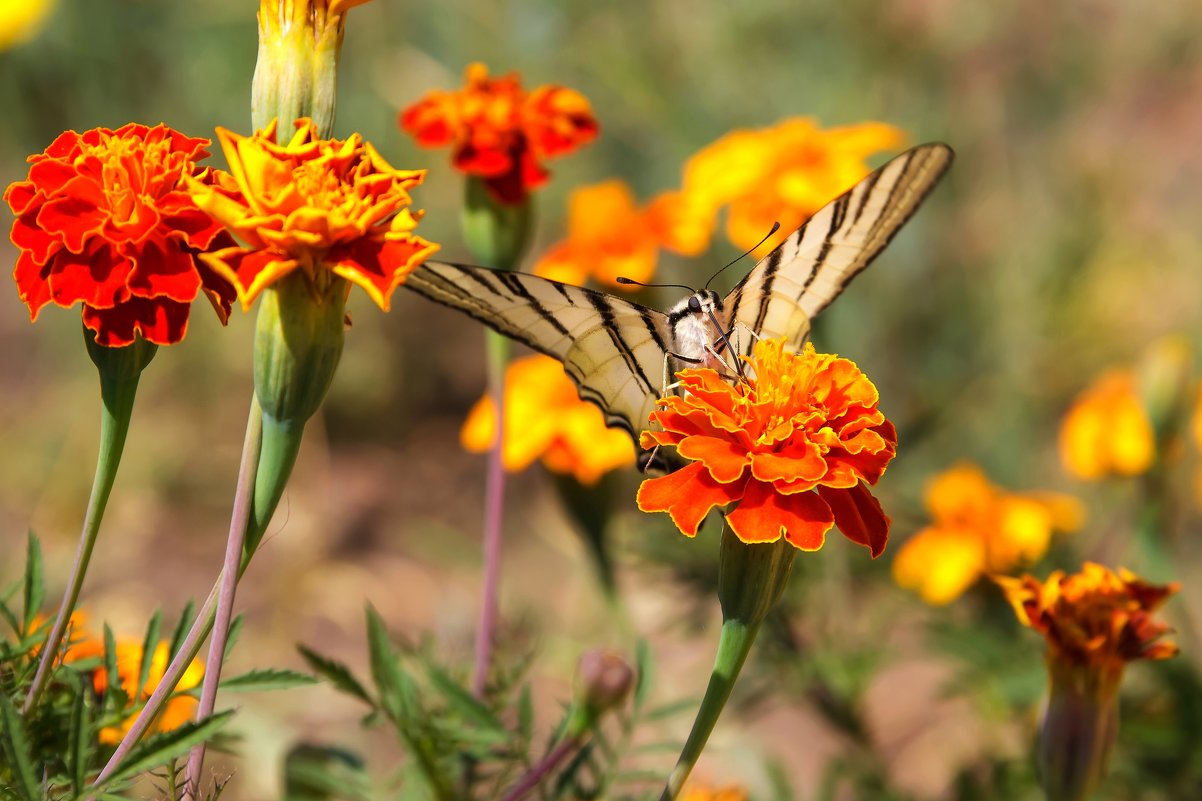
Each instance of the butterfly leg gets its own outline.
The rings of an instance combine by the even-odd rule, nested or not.
[[[674,373],[670,368],[670,360],[675,359],[691,366],[703,364],[703,360],[684,356],[668,351],[664,357],[662,379],[662,390],[661,397],[667,396],[671,392],[676,389],[679,385],[678,381],[669,382]]]

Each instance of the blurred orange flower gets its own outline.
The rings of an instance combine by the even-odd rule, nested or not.
[[[388,310],[392,292],[412,270],[439,247],[412,233],[422,213],[409,209],[409,190],[424,180],[424,170],[395,170],[356,133],[346,140],[320,139],[311,120],[297,120],[291,141],[277,145],[276,123],[248,138],[218,127],[217,135],[232,172],[220,174],[217,186],[189,182],[195,202],[234,233],[247,247],[229,247],[205,256],[205,261],[234,284],[244,308],[248,308],[264,288],[300,268],[317,294],[323,294],[336,275],[362,287],[382,309]]]
[[[719,788],[698,784],[690,784],[680,797],[680,801],[747,801],[748,797],[746,790],[736,785],[729,785]]]
[[[622,180],[613,180],[573,190],[569,199],[567,239],[549,248],[533,269],[534,274],[571,284],[581,285],[590,277],[611,286],[627,290],[631,287],[616,282],[616,278],[625,277],[641,282],[650,281],[655,269],[659,245],[659,239],[646,212],[637,208],[629,188]]]
[[[1068,496],[1052,493],[1010,493],[992,484],[978,466],[968,463],[961,463],[934,477],[927,485],[924,501],[934,521],[903,544],[892,565],[894,579],[902,587],[916,590],[927,603],[941,605],[955,600],[982,576],[991,573],[1007,573],[1024,564],[1034,563],[1046,553],[1053,530],[1070,531],[1079,527],[1084,514],[1079,502]]]
[[[781,228],[777,235],[755,250],[758,256],[768,252],[820,208],[869,173],[865,158],[880,151],[896,149],[905,143],[903,131],[883,123],[871,122],[822,130],[809,118],[789,118],[767,128],[733,131],[699,151],[685,165],[683,191],[688,205],[701,220],[724,205],[729,205],[726,234],[740,248],[752,248],[779,220]]]
[[[1152,619],[1152,613],[1181,588],[1179,584],[1157,585],[1146,583],[1129,571],[1121,569],[1116,573],[1101,564],[1085,562],[1080,573],[1066,576],[1063,571],[1054,571],[1044,583],[1027,574],[1020,578],[996,577],[995,581],[1002,587],[1020,622],[1043,635],[1047,643],[1050,662],[1101,669],[1120,669],[1128,662],[1140,659],[1157,660],[1173,657],[1179,650],[1175,644],[1159,639],[1170,630],[1165,624]]]
[[[1131,371],[1116,369],[1104,373],[1076,398],[1061,427],[1059,442],[1062,463],[1068,472],[1082,479],[1097,479],[1111,474],[1136,476],[1151,467],[1156,448],[1153,428],[1137,391],[1135,376]]]
[[[401,129],[413,136],[421,147],[453,147],[453,165],[465,173],[482,177],[494,197],[501,203],[516,205],[524,202],[529,192],[546,183],[550,173],[541,165],[543,160],[567,154],[595,138],[599,129],[587,99],[577,91],[556,85],[543,85],[527,93],[516,72],[493,79],[484,64],[472,63],[466,70],[466,87],[453,91],[434,91],[403,110],[399,118]]]
[[[159,346],[179,342],[185,336],[191,303],[203,293],[225,323],[235,294],[229,282],[197,259],[205,251],[233,244],[225,230],[190,199],[184,181],[206,187],[210,176],[195,163],[207,156],[208,139],[187,137],[163,125],[151,127],[130,123],[116,130],[97,128],[80,134],[70,130],[60,135],[43,153],[31,155],[28,179],[10,184],[3,196],[16,216],[10,237],[20,251],[14,272],[18,290],[33,320],[48,302],[67,307],[82,303],[84,324],[95,333],[97,344],[114,348],[130,345],[138,335]]]
[[[576,388],[557,360],[540,354],[514,360],[508,367],[505,380],[505,419],[503,463],[510,472],[523,470],[539,457],[554,472],[572,474],[581,484],[594,485],[605,473],[634,463],[635,455],[629,437],[621,431],[606,427],[603,415],[597,407],[580,399]],[[493,445],[497,423],[496,409],[490,397],[485,396],[473,407],[461,431],[461,443],[470,452],[487,452]]]
[[[668,475],[643,481],[637,497],[640,510],[668,512],[681,532],[692,537],[711,509],[738,504],[725,513],[730,530],[744,543],[774,542],[783,537],[799,550],[821,549],[827,532],[835,524],[850,540],[869,547],[874,558],[885,549],[890,521],[867,487],[876,484],[896,452],[896,431],[878,408],[879,394],[869,379],[849,360],[817,352],[809,342],[800,354],[785,352],[783,339],[757,341],[746,381],[728,384],[713,369],[685,369],[677,374],[684,396],[669,395],[649,418],[664,429],[643,431],[642,448],[675,447],[679,455],[692,463]]]
[[[141,690],[136,686],[143,656],[142,641],[122,639],[116,643],[116,660],[119,685],[129,699],[126,706],[128,713],[119,726],[111,726],[100,729],[99,742],[112,745],[119,743],[134,721],[136,713],[149,698],[162,679],[170,660],[169,645],[164,641],[158,643],[152,656],[146,681]],[[197,698],[182,694],[199,686],[203,678],[203,664],[198,660],[193,660],[185,671],[173,694],[152,726],[151,732],[169,731],[191,721],[195,716],[198,704]],[[104,641],[94,636],[87,636],[68,650],[64,662],[71,663],[92,659],[105,659]],[[91,671],[91,679],[96,693],[103,693],[109,685],[110,679],[103,664]]]

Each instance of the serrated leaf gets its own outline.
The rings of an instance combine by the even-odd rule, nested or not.
[[[466,719],[494,732],[499,732],[508,737],[508,733],[493,711],[438,667],[431,665],[428,672],[431,682],[442,694],[452,708]]]
[[[96,789],[103,789],[165,764],[189,752],[192,747],[208,740],[233,717],[233,710],[227,710],[198,722],[190,722],[168,732],[155,735],[131,751],[115,771]]]
[[[181,611],[179,619],[171,637],[168,655],[169,661],[173,659],[178,652],[191,626],[193,620],[195,609],[194,601],[189,600]]]
[[[14,636],[20,637],[22,633],[22,628],[21,623],[17,616],[10,608],[7,603],[0,602],[0,617],[2,617],[12,630]]]
[[[24,579],[23,632],[28,632],[36,615],[40,612],[45,592],[40,542],[32,530],[29,530],[27,541],[27,550]]]
[[[28,801],[39,801],[41,794],[39,787],[31,749],[24,726],[24,721],[6,692],[0,692],[0,718],[3,722],[0,732],[4,752],[12,766],[13,775],[17,782],[13,789]]]
[[[315,672],[329,681],[337,688],[363,701],[375,709],[377,705],[363,686],[354,676],[348,667],[338,661],[322,656],[302,645],[297,645],[297,650]]]
[[[140,693],[148,681],[155,651],[157,647],[162,620],[161,610],[156,610],[148,624],[142,647],[142,654],[135,691]]]
[[[385,625],[374,608],[369,604],[366,611],[371,669],[374,680],[380,692],[382,706],[395,717],[400,717],[403,710],[411,705],[405,690],[410,683],[401,666],[394,651]]]
[[[221,680],[220,684],[221,690],[241,692],[253,692],[279,690],[312,685],[317,683],[317,679],[307,674],[285,669],[259,669]]]

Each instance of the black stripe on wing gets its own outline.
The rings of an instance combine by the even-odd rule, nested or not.
[[[896,157],[818,211],[809,220],[752,269],[732,291],[725,304],[730,311],[729,323],[743,323],[762,336],[785,337],[796,347],[808,336],[809,320],[827,306],[879,254],[920,205],[950,164],[954,154],[948,146],[936,143],[918,146]]]

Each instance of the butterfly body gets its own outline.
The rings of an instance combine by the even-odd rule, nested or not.
[[[413,271],[403,285],[431,299],[459,310],[510,337],[561,361],[583,399],[599,406],[608,425],[626,430],[636,442],[665,387],[664,377],[686,367],[710,366],[729,376],[739,356],[749,354],[756,338],[784,338],[790,348],[799,349],[809,336],[811,319],[834,300],[852,279],[873,260],[916,209],[949,166],[953,156],[948,146],[936,143],[914,147],[890,161],[825,206],[767,256],[759,261],[725,298],[706,288],[695,292],[664,313],[612,295],[527,274],[431,261]]]

